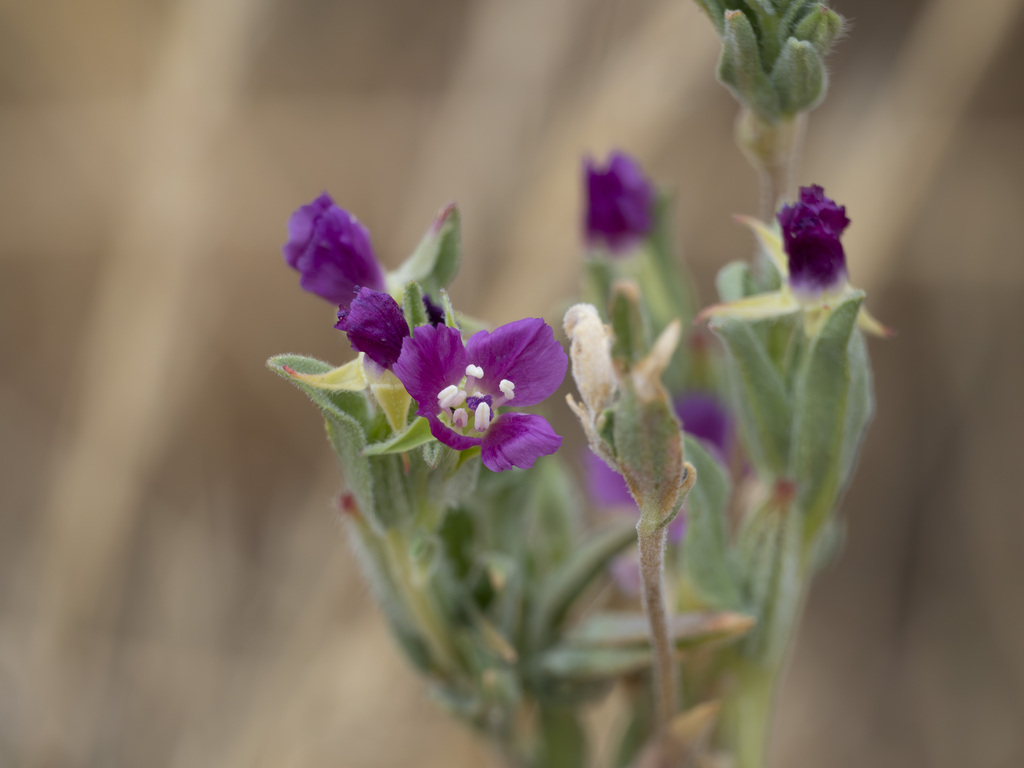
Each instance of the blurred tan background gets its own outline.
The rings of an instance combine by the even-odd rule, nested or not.
[[[708,21],[684,0],[0,0],[0,767],[484,766],[490,753],[438,712],[391,644],[331,516],[338,482],[315,409],[262,366],[270,354],[293,350],[340,361],[347,353],[329,306],[301,292],[279,254],[289,212],[326,188],[368,225],[382,260],[397,265],[444,202],[456,198],[464,211],[466,264],[453,292],[459,307],[498,322],[537,312],[553,317],[576,281],[580,156],[620,147],[637,154],[657,181],[678,190],[678,234],[706,299],[717,267],[750,251],[749,239],[728,216],[756,210],[756,181],[731,143],[735,103],[713,79],[717,42]],[[1024,766],[1024,505],[1020,485],[1024,472],[1024,2],[1013,0],[836,0],[854,26],[832,60],[831,97],[812,117],[801,182],[819,182],[849,209],[851,279],[867,289],[873,312],[900,331],[893,342],[872,342],[879,407],[845,511],[850,523],[846,551],[815,587],[784,696],[773,749],[776,768]]]

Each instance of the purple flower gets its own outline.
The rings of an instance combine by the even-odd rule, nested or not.
[[[800,199],[796,204],[784,206],[777,215],[782,231],[784,248],[788,257],[790,286],[799,297],[816,298],[827,292],[832,292],[842,288],[848,279],[845,256],[840,237],[850,222],[843,207],[826,197],[822,187],[815,185],[800,188]]]
[[[588,158],[584,163],[586,194],[585,238],[588,245],[592,246],[603,243],[613,252],[622,253],[635,247],[650,231],[653,225],[653,208],[655,200],[655,192],[636,161],[622,152],[614,151],[609,156],[606,168],[599,168]]]
[[[539,403],[553,393],[563,380],[568,364],[567,356],[548,325],[542,319],[526,318],[500,327],[493,332],[479,331],[464,346],[459,330],[442,325],[417,327],[412,337],[404,339],[401,356],[392,370],[418,404],[417,414],[428,419],[433,437],[451,448],[463,450],[480,445],[483,464],[493,471],[531,467],[537,458],[554,453],[561,444],[561,439],[542,416],[500,411],[509,402],[521,407]]]
[[[303,289],[316,294],[337,305],[348,306],[359,285],[378,290],[384,290],[384,274],[374,254],[367,229],[350,213],[338,207],[326,192],[309,204],[302,206],[293,213],[288,223],[289,239],[282,249],[286,262],[301,273],[300,285]]]
[[[409,337],[409,326],[398,303],[390,295],[367,288],[361,288],[349,307],[339,306],[337,329],[345,332],[353,349],[365,353],[367,357],[383,369],[391,369],[399,358],[404,340]]]

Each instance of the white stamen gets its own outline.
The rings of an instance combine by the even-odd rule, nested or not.
[[[438,394],[438,401],[441,408],[451,408],[462,404],[466,400],[467,394],[464,390],[459,389],[458,385],[450,385]]]
[[[479,432],[483,432],[487,430],[489,426],[491,417],[491,408],[486,402],[482,402],[477,405],[475,412],[474,429]]]
[[[507,379],[502,379],[499,384],[499,388],[508,400],[512,400],[514,397],[514,383]]]
[[[453,426],[461,428],[465,428],[468,424],[469,419],[467,410],[463,408],[457,408],[452,417]]]
[[[439,392],[437,396],[439,402],[440,402],[453,395],[459,390],[458,386],[453,384],[448,386]]]
[[[465,372],[468,377],[482,378],[484,374],[483,369],[479,366],[471,364],[466,366]]]

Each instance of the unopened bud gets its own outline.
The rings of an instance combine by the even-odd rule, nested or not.
[[[842,30],[844,23],[843,18],[824,5],[820,4],[815,7],[798,23],[793,32],[793,36],[799,40],[810,42],[821,56],[825,56],[830,50],[835,40]]]
[[[718,79],[731,90],[736,98],[759,116],[765,122],[774,123],[779,118],[779,106],[778,99],[762,63],[758,41],[751,23],[742,11],[731,10],[724,13],[723,47],[718,69]]]
[[[827,76],[820,55],[812,43],[790,37],[782,50],[771,76],[771,81],[777,95],[779,108],[783,116],[792,117],[798,113],[811,110],[820,102],[826,92]]]

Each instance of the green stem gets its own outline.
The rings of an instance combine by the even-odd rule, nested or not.
[[[659,730],[665,727],[677,710],[677,679],[675,659],[670,635],[668,608],[665,594],[663,573],[666,526],[652,525],[643,515],[637,526],[643,608],[648,620],[653,652],[653,664],[652,677],[655,690],[656,722]]]
[[[395,529],[386,532],[384,539],[393,574],[394,581],[402,599],[431,652],[433,658],[442,672],[452,672],[458,668],[458,662],[454,650],[451,646],[437,607],[430,591],[416,574],[416,567],[411,557],[406,539]]]
[[[744,155],[757,171],[760,183],[760,217],[769,224],[780,205],[793,197],[798,162],[806,124],[806,116],[800,113],[794,118],[773,123],[764,122],[752,112],[745,109],[739,115],[736,127],[736,141]]]

